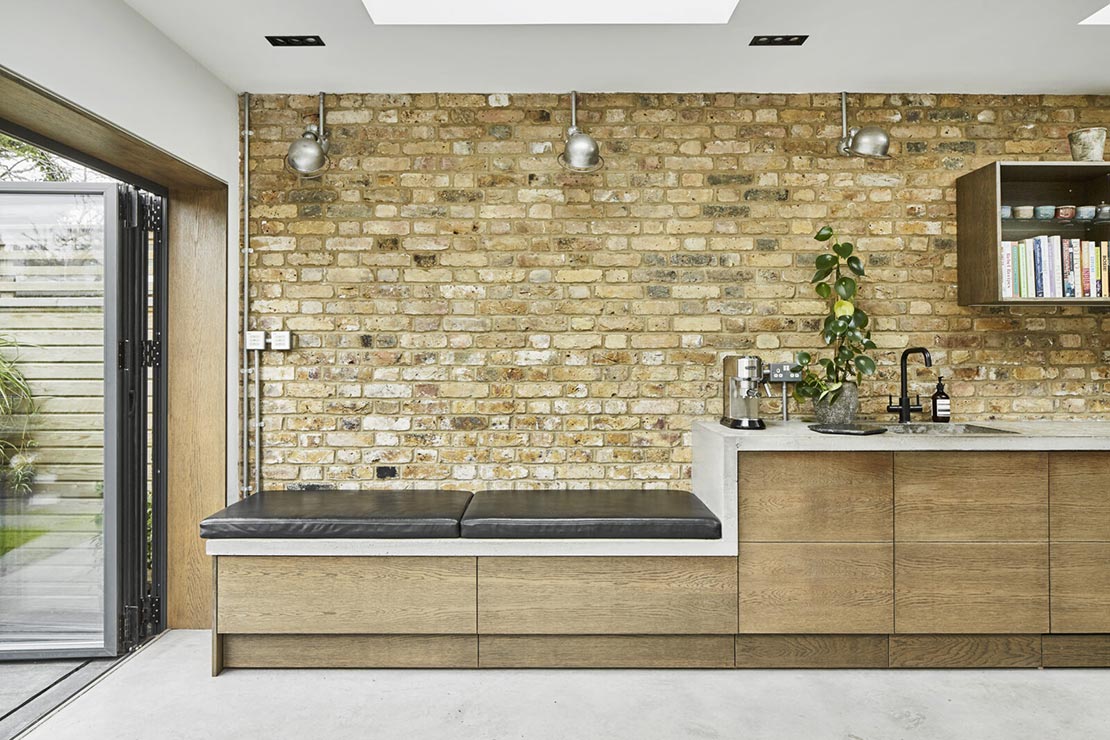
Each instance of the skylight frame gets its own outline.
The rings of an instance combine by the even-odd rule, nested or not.
[[[441,25],[452,26],[495,25],[724,25],[729,22],[740,0],[562,0],[556,3],[541,3],[524,0],[362,0],[375,25]]]

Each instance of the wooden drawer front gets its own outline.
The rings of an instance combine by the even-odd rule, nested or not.
[[[752,635],[736,635],[736,668],[886,668],[888,664],[888,635]]]
[[[484,557],[478,559],[478,632],[486,634],[728,634],[736,632],[736,558],[706,557]]]
[[[1041,665],[1041,634],[1028,635],[891,635],[889,648],[890,668],[1035,668]]]
[[[504,668],[731,668],[734,664],[733,635],[651,635],[569,635],[547,636],[517,635],[480,635],[479,640],[480,667]]]
[[[224,667],[256,668],[477,668],[478,637],[473,635],[316,635],[230,634],[224,636]]]
[[[915,452],[894,454],[895,536],[896,541],[941,542],[1043,541],[1048,538],[1048,455],[1040,452]]]
[[[948,544],[898,543],[895,557],[895,630],[899,633],[1043,633],[1048,631],[1048,544],[1017,543],[997,544],[990,543]]]
[[[1055,633],[1110,633],[1110,542],[1098,543],[1053,543],[1051,547],[1051,631]]]
[[[739,537],[741,542],[882,542],[892,540],[892,500],[893,478],[891,453],[877,452],[759,452],[739,454]]]
[[[1050,452],[1051,532],[1053,541],[1110,541],[1110,452],[1102,451],[1086,452]]]
[[[219,633],[374,634],[443,634],[474,633],[476,629],[475,558],[471,557],[219,557],[217,568],[218,602],[216,607]]]
[[[739,554],[739,632],[773,634],[884,634],[893,631],[893,546],[889,544],[784,544],[755,543],[742,545]]]

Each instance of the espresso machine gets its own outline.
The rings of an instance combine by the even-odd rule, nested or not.
[[[721,424],[734,429],[755,430],[765,429],[766,425],[760,416],[759,406],[761,385],[769,397],[770,391],[767,381],[769,373],[764,369],[762,360],[756,356],[738,356],[734,355],[723,358],[723,413]]]

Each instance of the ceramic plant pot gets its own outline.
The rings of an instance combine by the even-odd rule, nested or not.
[[[817,423],[840,425],[854,423],[859,409],[859,400],[858,387],[855,383],[849,382],[842,386],[841,392],[834,402],[830,403],[828,397],[823,400],[814,400],[814,410]]]
[[[1073,161],[1090,161],[1099,162],[1103,161],[1107,134],[1107,129],[1103,127],[1092,127],[1071,132],[1068,137],[1072,155]]]

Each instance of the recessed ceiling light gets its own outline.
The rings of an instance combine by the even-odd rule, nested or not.
[[[1080,22],[1080,25],[1110,25],[1110,5],[1107,6],[1097,11],[1087,18]]]
[[[754,36],[749,45],[752,46],[802,46],[808,38],[808,35],[790,34],[783,34],[781,35],[770,35]]]
[[[560,0],[556,2],[540,2],[532,0],[362,0],[376,25],[516,25],[577,24],[727,24],[739,0],[692,0],[661,2],[646,2],[642,0]]]
[[[264,37],[272,46],[279,47],[302,47],[325,46],[321,37],[316,35],[268,35]]]

